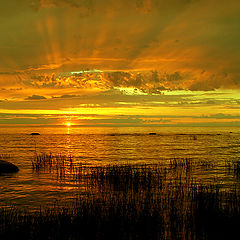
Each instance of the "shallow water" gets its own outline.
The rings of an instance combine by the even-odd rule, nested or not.
[[[226,166],[226,162],[234,163],[239,160],[240,146],[240,128],[174,128],[170,127],[160,128],[58,128],[16,128],[0,128],[0,154],[10,154],[10,161],[18,166],[20,171],[16,174],[0,176],[0,206],[21,206],[29,208],[35,208],[41,205],[52,205],[60,201],[70,202],[76,195],[80,194],[84,196],[87,192],[85,186],[79,183],[73,181],[57,179],[54,175],[48,172],[37,172],[32,170],[32,160],[35,154],[46,153],[59,154],[74,157],[75,164],[82,163],[88,166],[99,166],[111,164],[121,164],[125,163],[142,164],[160,164],[168,169],[171,159],[182,159],[189,158],[194,164],[190,174],[196,181],[203,182],[212,182],[220,184],[226,189],[230,189],[232,185],[239,185],[239,178],[232,173],[227,172]],[[32,132],[38,132],[42,135],[36,136],[28,135]],[[150,135],[148,134],[155,131],[156,135]]]

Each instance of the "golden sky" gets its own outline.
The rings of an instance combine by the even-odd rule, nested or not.
[[[69,121],[76,125],[156,126],[168,125],[207,126],[222,125],[227,126],[240,126],[240,1],[233,0],[119,0],[10,0],[1,2],[0,16],[0,124],[36,124],[51,125],[64,124]]]

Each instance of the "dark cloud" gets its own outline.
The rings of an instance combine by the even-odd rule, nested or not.
[[[203,81],[195,81],[197,82],[193,82],[189,87],[189,90],[194,91],[212,91],[219,88],[221,86],[215,86],[217,85],[213,83],[215,82]]]
[[[96,124],[100,123],[105,124],[139,124],[143,122],[142,119],[129,117],[127,118],[118,118],[102,119],[92,119],[86,120],[83,122],[90,124]]]
[[[71,8],[69,9],[75,10],[79,17],[86,17],[92,14],[95,9],[95,5],[93,5],[94,0],[34,0],[36,1],[32,1],[30,5],[32,9],[33,9],[36,11],[40,11],[41,9],[48,8],[61,8],[66,10],[66,8]]]
[[[235,115],[219,113],[219,114],[193,116],[181,115],[131,115],[133,116],[125,115],[116,115],[108,116],[107,119],[105,115],[85,114],[66,115],[58,114],[0,114],[0,124],[37,124],[54,125],[57,123],[61,125],[66,121],[66,118],[76,125],[93,126],[159,126],[163,125],[168,126],[229,126],[240,126],[240,115]],[[196,119],[201,120],[205,119],[209,119],[208,122],[195,122]],[[191,120],[191,122],[185,123],[184,122],[185,119]],[[232,119],[234,121],[228,121]],[[212,120],[218,120],[217,122]]]
[[[235,115],[227,114],[220,113],[216,114],[213,114],[205,116],[200,117],[202,118],[206,118],[221,119],[239,119],[240,121],[240,115]]]
[[[38,95],[33,95],[28,97],[24,100],[41,100],[46,99],[46,97]]]
[[[68,99],[80,97],[82,95],[73,95],[69,94],[65,94],[58,97],[54,96],[51,98],[57,98],[64,99]]]
[[[117,88],[133,88],[142,92],[152,94],[161,94],[165,90],[171,90],[188,89],[189,86],[183,86],[184,81],[188,81],[188,78],[186,78],[186,74],[182,75],[178,72],[170,73],[164,73],[156,71],[127,71],[107,71],[105,72],[88,72],[68,74],[64,76],[56,76],[55,74],[47,75],[35,75],[31,76],[31,80],[29,82],[28,78],[23,82],[28,86],[46,88],[72,88],[87,89],[96,88],[104,90],[108,89]],[[202,90],[195,88],[197,89],[192,88],[191,90]],[[65,98],[66,97],[71,97],[66,94]]]
[[[0,117],[0,124],[54,124],[56,121],[56,119],[54,119],[42,118],[38,116],[37,118],[23,118],[1,119]]]

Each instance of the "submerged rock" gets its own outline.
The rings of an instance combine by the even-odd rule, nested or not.
[[[3,173],[14,173],[19,171],[19,168],[15,165],[9,162],[4,160],[0,160],[0,174]]]

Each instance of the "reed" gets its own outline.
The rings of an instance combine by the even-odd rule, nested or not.
[[[235,161],[233,165],[234,173],[239,179],[240,175],[240,160],[236,161]]]
[[[235,176],[236,178],[240,178],[240,160],[232,161],[228,160],[226,161],[225,162],[225,166],[226,174]]]
[[[101,166],[89,166],[85,163],[77,162],[72,156],[60,155],[46,154],[44,153],[39,155],[35,155],[32,161],[32,167],[33,171],[39,172],[43,171],[46,172],[54,173],[58,179],[65,180],[71,180],[77,183],[79,183],[83,181],[89,185],[94,186],[111,186],[116,189],[134,188],[135,190],[139,185],[144,186],[156,185],[162,178],[166,178],[166,169],[157,164],[114,164],[116,165],[109,164]]]
[[[193,160],[189,158],[174,158],[170,159],[170,168],[175,169],[181,168],[185,168],[187,171],[191,170],[191,169],[193,165]]]
[[[172,162],[168,169],[157,164],[147,165],[131,164],[96,166],[88,166],[84,164],[77,164],[68,157],[48,155],[42,156],[33,165],[33,170],[47,169],[56,170],[60,167],[64,169],[66,175],[68,171],[73,181],[89,185],[88,194],[84,195],[79,194],[72,202],[65,205],[56,204],[50,207],[44,207],[34,212],[17,208],[0,208],[0,239],[15,239],[21,237],[28,239],[142,239],[231,239],[238,233],[240,218],[240,193],[237,184],[232,191],[226,191],[219,185],[213,183],[199,184],[190,177],[186,179],[177,174],[174,178],[167,177],[171,172],[171,168],[184,168],[192,166],[188,159],[178,163]]]
[[[86,176],[88,181],[89,185],[96,187],[103,188],[107,188],[112,191],[126,191],[129,189],[135,192],[143,189],[147,189],[156,188],[156,187],[161,188],[163,182],[166,178],[166,169],[165,169],[158,165],[149,165],[143,164],[145,165],[133,164],[130,165],[126,164],[120,165],[112,165],[93,167],[89,169],[89,175]]]
[[[35,154],[34,158],[32,160],[32,169],[36,171],[46,170],[50,170],[55,169],[55,170],[60,169],[65,167],[67,163],[70,164],[72,164],[72,158],[71,156],[61,155],[62,154],[53,155],[52,153],[46,154],[48,153],[43,153],[41,154]]]
[[[70,180],[86,187],[87,194],[76,197],[72,202],[65,205],[57,204],[45,207],[33,212],[13,207],[9,209],[5,208],[0,208],[0,239],[14,239],[18,238],[33,239],[161,239],[231,239],[238,233],[240,218],[240,194],[237,182],[232,191],[227,191],[215,183],[199,184],[188,174],[188,178],[183,178],[181,174],[172,175],[172,171],[183,170],[190,172],[194,165],[193,159],[171,159],[168,166],[162,166],[158,164],[109,164],[102,166],[90,166],[77,161],[71,156],[47,154],[35,155],[32,164],[33,172],[48,171],[55,174],[61,181]],[[231,165],[231,169],[238,175],[240,163],[237,161]]]
[[[44,208],[36,212],[31,213],[14,208],[7,210],[1,208],[0,215],[0,239],[14,239],[18,237],[25,237],[25,239],[231,239],[238,231],[238,226],[240,218],[239,196],[238,192],[229,193],[221,192],[218,187],[212,185],[206,186],[191,186],[191,192],[188,193],[188,202],[182,193],[182,189],[176,188],[171,189],[164,194],[156,196],[152,194],[141,195],[141,199],[135,195],[131,195],[117,194],[112,192],[101,196],[92,196],[88,198],[79,199],[75,204],[63,206],[55,206],[51,208]]]

